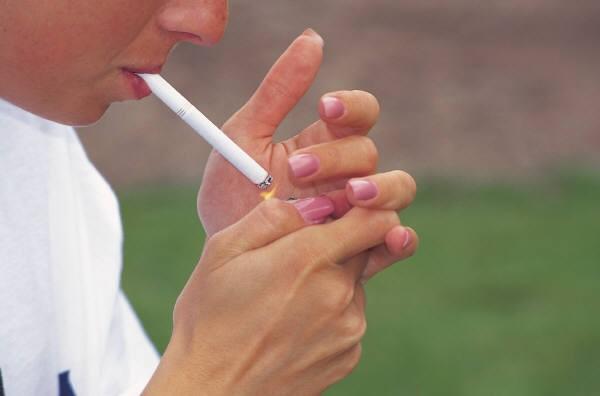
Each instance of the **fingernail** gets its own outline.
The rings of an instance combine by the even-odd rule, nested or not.
[[[289,165],[295,177],[300,178],[309,176],[313,174],[318,170],[320,166],[320,162],[318,157],[314,155],[310,154],[300,154],[292,156],[288,159]]]
[[[303,33],[303,35],[315,38],[319,43],[321,46],[322,48],[324,45],[324,41],[322,37],[314,30],[311,28],[307,28]]]
[[[321,113],[325,115],[326,118],[332,119],[336,119],[341,117],[345,112],[344,105],[341,100],[335,97],[329,97],[327,96],[322,98],[320,102],[321,108]]]
[[[303,199],[292,202],[306,222],[310,224],[315,224],[322,223],[326,218],[332,214],[334,210],[334,206],[332,202],[329,198],[321,196],[322,197],[315,197]]]
[[[378,189],[375,183],[371,181],[362,179],[352,179],[348,183],[352,191],[353,196],[358,200],[362,200],[364,201],[372,199],[376,197],[378,193]]]
[[[412,237],[410,231],[407,229],[405,229],[403,238],[404,238],[402,246],[402,249],[404,249],[411,243],[412,239]]]

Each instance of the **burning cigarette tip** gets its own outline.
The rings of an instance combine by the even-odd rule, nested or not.
[[[271,175],[267,175],[266,179],[262,182],[257,185],[259,189],[263,190],[267,190],[269,189],[273,182],[273,178]]]

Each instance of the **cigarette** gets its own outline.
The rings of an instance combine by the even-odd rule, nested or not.
[[[148,85],[152,92],[168,107],[174,112],[195,131],[201,136],[230,163],[260,189],[268,189],[271,185],[273,181],[272,176],[205,116],[163,78],[157,74],[138,74]]]

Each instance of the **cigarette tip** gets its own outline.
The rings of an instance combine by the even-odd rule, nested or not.
[[[266,190],[270,188],[270,187],[273,183],[273,177],[270,175],[268,175],[263,182],[262,182],[257,185],[259,189],[264,190]]]

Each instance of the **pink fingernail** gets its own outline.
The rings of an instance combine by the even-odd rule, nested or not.
[[[334,212],[334,206],[332,202],[329,198],[321,196],[322,197],[315,197],[302,199],[292,202],[306,222],[310,224],[317,224],[321,223]]]
[[[348,182],[351,189],[354,197],[358,200],[368,200],[372,199],[376,197],[378,193],[378,189],[375,183],[371,181],[362,179],[353,179]]]
[[[407,229],[405,229],[404,232],[404,240],[402,245],[402,249],[405,249],[411,243],[412,239],[410,231]]]
[[[289,165],[295,177],[300,178],[309,176],[313,174],[318,170],[320,166],[320,162],[317,156],[310,154],[299,154],[297,155],[291,156],[288,160]]]
[[[329,97],[327,96],[322,98],[320,102],[321,108],[321,113],[325,115],[326,118],[332,119],[336,119],[341,117],[345,112],[344,105],[341,100],[335,97]]]

